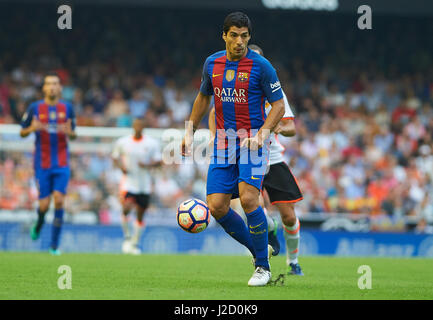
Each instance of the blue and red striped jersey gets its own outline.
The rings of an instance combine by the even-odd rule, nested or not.
[[[42,124],[46,125],[46,129],[36,132],[34,160],[34,164],[35,170],[42,169],[46,169],[69,166],[69,154],[67,138],[64,133],[57,130],[59,124],[66,123],[68,119],[71,119],[71,124],[73,131],[75,128],[75,116],[71,103],[60,101],[55,105],[49,105],[42,100],[30,104],[21,121],[21,126],[25,128],[29,127],[35,116]]]
[[[227,59],[226,51],[220,51],[208,57],[204,64],[200,91],[205,95],[214,95],[216,129],[232,129],[237,132],[240,129],[246,129],[249,137],[251,129],[259,129],[263,125],[266,118],[265,104],[266,100],[271,103],[283,98],[283,94],[281,89],[281,85],[275,70],[271,64],[267,59],[251,50],[249,48],[246,56],[238,61],[231,61]]]

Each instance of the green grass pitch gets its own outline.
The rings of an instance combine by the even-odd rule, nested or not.
[[[151,255],[131,256],[111,254],[64,254],[60,256],[51,256],[47,253],[9,252],[0,252],[0,299],[156,299],[191,300],[213,299],[232,300],[275,299],[279,300],[312,299],[433,299],[433,260],[429,259],[305,257],[300,257],[300,261],[305,277],[286,276],[283,285],[250,288],[246,285],[253,271],[249,256],[159,255]],[[359,290],[358,281],[361,274],[356,273],[360,265],[370,265],[372,272],[372,289]],[[60,290],[57,283],[60,276],[57,269],[62,265],[69,265],[72,271],[72,289]],[[273,279],[286,271],[284,255],[271,258]]]

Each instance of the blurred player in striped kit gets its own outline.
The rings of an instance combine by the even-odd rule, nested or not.
[[[160,147],[158,141],[149,136],[143,135],[144,124],[143,119],[136,118],[133,122],[133,134],[122,137],[116,141],[112,154],[112,158],[115,165],[120,168],[124,175],[120,187],[120,194],[122,206],[122,228],[125,240],[122,246],[123,253],[132,254],[136,255],[142,253],[138,246],[141,235],[145,228],[144,215],[150,201],[150,195],[152,191],[152,179],[149,169],[160,166],[162,159]],[[133,228],[132,235],[129,227],[128,215],[134,208],[136,212],[136,219]]]
[[[283,91],[283,96],[285,108],[285,112],[283,117],[273,131],[270,137],[271,141],[269,152],[269,170],[264,178],[263,187],[268,194],[272,205],[277,206],[283,223],[284,236],[286,243],[287,264],[289,268],[288,274],[293,275],[304,275],[298,262],[300,231],[300,223],[295,214],[294,208],[294,204],[303,199],[303,197],[296,179],[285,162],[282,154],[285,149],[278,140],[278,134],[289,137],[294,136],[296,132],[294,121],[294,115],[287,100],[286,96]],[[266,214],[268,226],[268,240],[273,249],[272,255],[277,255],[280,250],[280,245],[276,236],[277,230],[277,221]],[[215,121],[215,110],[213,107],[209,116],[209,128],[214,138],[216,132]],[[253,44],[248,47],[262,56],[264,51],[258,46]],[[231,207],[237,207],[237,212],[243,213],[239,207],[238,200],[234,199],[231,203]],[[271,109],[271,105],[266,102],[266,113],[268,114]],[[264,200],[261,196],[261,204],[264,208]]]
[[[31,239],[36,240],[39,238],[42,227],[44,223],[45,215],[49,208],[52,196],[53,196],[55,210],[52,231],[52,236],[49,250],[51,254],[60,255],[59,247],[61,228],[63,223],[64,207],[64,200],[70,175],[69,160],[68,139],[75,139],[76,135],[74,131],[75,127],[75,115],[71,104],[60,100],[62,89],[59,76],[54,73],[49,73],[44,78],[44,82],[42,88],[44,99],[31,104],[23,116],[21,123],[22,128],[20,132],[21,137],[25,137],[34,132],[36,136],[35,142],[34,165],[35,176],[38,188],[39,196],[39,206],[37,210],[38,217],[36,222],[31,229]]]

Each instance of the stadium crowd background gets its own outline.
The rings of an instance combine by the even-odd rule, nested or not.
[[[397,222],[408,215],[419,220],[418,230],[422,231],[426,222],[433,221],[433,44],[425,35],[433,34],[433,25],[423,18],[375,17],[374,31],[357,30],[355,17],[273,12],[248,12],[253,24],[253,36],[251,42],[260,45],[277,70],[285,92],[296,115],[297,137],[278,139],[287,148],[284,155],[304,194],[304,200],[297,204],[298,215],[321,213],[364,213],[374,216],[386,216]],[[227,12],[219,11],[210,15],[208,11],[192,10],[83,7],[74,9],[73,30],[59,31],[56,27],[56,14],[51,21],[47,20],[44,5],[24,10],[0,11],[0,18],[4,27],[0,31],[0,123],[18,123],[30,102],[41,98],[40,90],[43,73],[55,69],[61,77],[63,85],[63,99],[73,102],[78,126],[106,126],[129,127],[134,117],[144,117],[148,128],[182,128],[200,84],[202,63],[209,54],[225,48],[221,36],[221,21]],[[87,210],[96,213],[100,223],[111,223],[121,211],[116,192],[121,172],[113,170],[110,158],[101,153],[83,153],[72,158],[72,178],[68,189],[67,212],[74,215]],[[33,209],[36,191],[32,177],[32,153],[0,152],[0,201],[2,209]],[[155,213],[160,208],[175,208],[180,201],[192,196],[205,199],[206,167],[174,165],[155,172],[155,192],[152,205]],[[16,33],[20,37],[7,37]]]

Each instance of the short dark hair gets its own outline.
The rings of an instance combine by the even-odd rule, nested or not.
[[[263,51],[258,45],[252,44],[248,46],[249,49],[258,51],[262,57],[263,55],[264,57]]]
[[[235,26],[239,28],[246,27],[248,28],[248,31],[251,36],[252,27],[251,26],[251,22],[249,18],[245,13],[239,12],[232,12],[226,16],[223,26],[223,31],[226,35],[230,28],[230,27]]]

